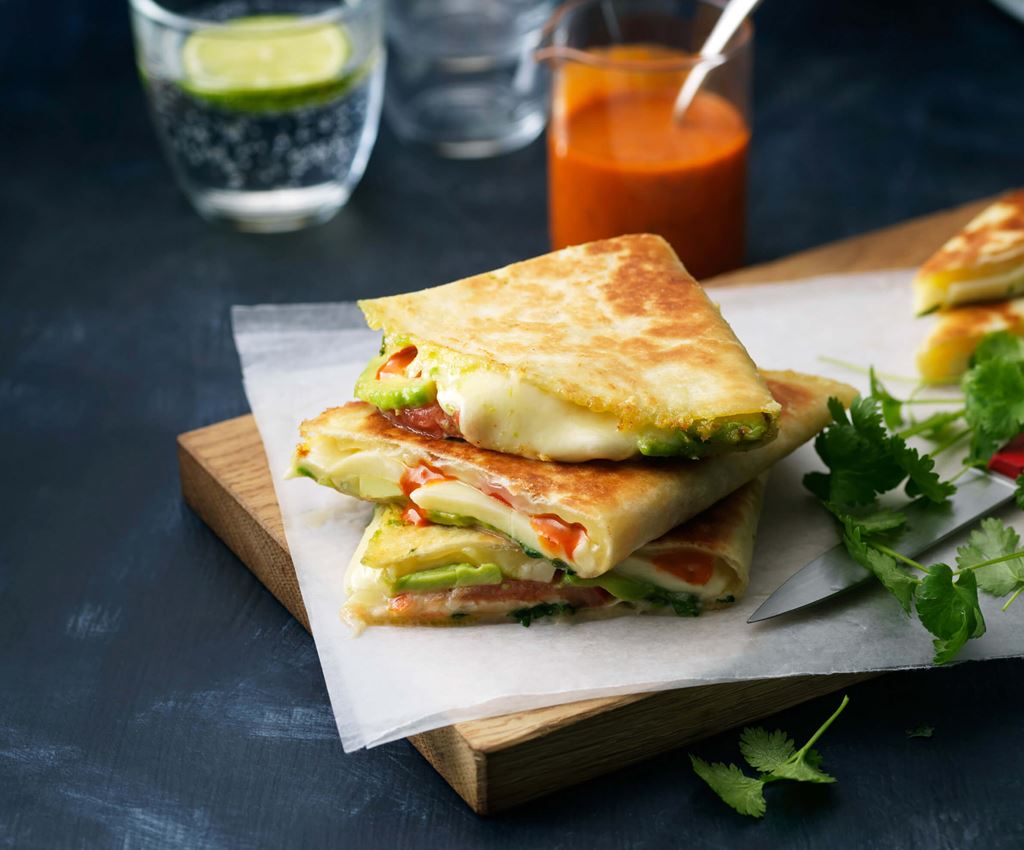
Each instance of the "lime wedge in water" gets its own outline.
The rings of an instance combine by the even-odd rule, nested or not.
[[[282,110],[322,102],[341,93],[352,81],[341,74],[351,53],[351,41],[345,29],[337,23],[302,23],[301,17],[288,15],[266,15],[238,18],[227,22],[224,26],[197,31],[189,36],[183,47],[182,58],[185,78],[181,85],[189,93],[224,107],[249,111]]]

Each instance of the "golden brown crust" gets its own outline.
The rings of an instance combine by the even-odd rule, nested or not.
[[[919,275],[923,277],[944,273],[991,266],[993,273],[1011,268],[1024,260],[1024,188],[1007,194],[981,212],[922,265]]]
[[[531,383],[566,400],[594,410],[614,412],[625,426],[650,424],[666,428],[688,428],[694,421],[762,412],[774,418],[779,410],[743,347],[710,300],[662,238],[644,233],[576,246],[442,286],[407,294],[359,302],[371,327],[404,334],[520,373]]]
[[[1024,297],[1011,300],[956,308],[942,311],[917,355],[918,367],[923,379],[930,383],[943,383],[956,381],[967,368],[970,358],[978,344],[986,334],[1005,330],[1024,337]]]

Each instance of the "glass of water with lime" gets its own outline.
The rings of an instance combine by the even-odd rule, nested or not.
[[[186,0],[131,0],[137,59],[160,140],[182,188],[202,216],[248,231],[273,232],[293,230],[329,219],[344,205],[364,172],[379,126],[385,64],[381,33],[380,0],[208,0],[201,2]]]

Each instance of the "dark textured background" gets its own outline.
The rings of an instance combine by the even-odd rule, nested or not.
[[[828,766],[842,781],[830,788],[771,789],[768,818],[757,824],[727,811],[692,775],[683,753],[673,753],[491,820],[476,818],[404,741],[348,756],[341,752],[311,639],[179,500],[174,435],[246,411],[227,316],[233,303],[344,299],[433,284],[545,250],[543,147],[480,163],[442,162],[401,146],[385,130],[355,198],[334,222],[303,234],[259,238],[211,228],[187,208],[157,150],[133,67],[125,5],[111,0],[0,0],[0,245],[0,440],[3,474],[0,567],[0,844],[17,847],[451,847],[741,846],[1024,847],[1020,662],[995,662],[886,677],[853,689],[851,706],[823,743]],[[753,149],[749,259],[759,261],[1024,183],[1024,27],[980,0],[769,0],[758,14],[755,141]],[[770,719],[799,737],[810,733],[836,702],[830,696]],[[695,747],[707,757],[733,759],[734,732]],[[903,730],[925,721],[935,725],[933,740],[907,740]]]

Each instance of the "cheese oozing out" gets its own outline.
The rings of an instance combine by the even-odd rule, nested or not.
[[[617,417],[613,414],[594,412],[544,391],[514,373],[481,368],[461,373],[439,375],[437,379],[437,401],[449,415],[458,412],[460,429],[467,442],[508,453],[527,456],[536,455],[541,459],[576,462],[597,458],[622,461],[638,453],[637,432],[620,429]]]

